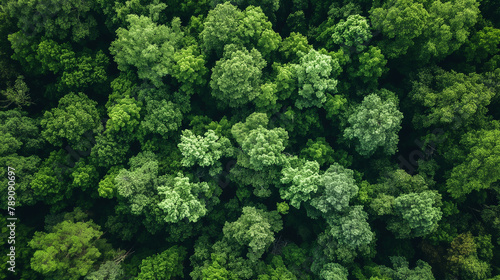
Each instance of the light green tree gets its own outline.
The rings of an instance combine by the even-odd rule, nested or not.
[[[178,174],[170,184],[166,184],[158,187],[159,194],[163,197],[158,206],[164,213],[164,221],[171,223],[175,223],[181,220],[185,219],[190,222],[195,222],[207,214],[207,210],[205,200],[211,197],[214,189],[209,186],[207,182],[194,183],[189,181],[189,178],[181,176],[183,174]]]
[[[238,48],[236,45],[227,45],[224,49],[224,56],[221,60],[217,61],[212,71],[212,75],[210,83],[212,90],[212,94],[215,98],[231,107],[240,107],[255,99],[261,94],[262,70],[266,64],[260,53],[255,48],[250,51]]]
[[[356,149],[359,154],[365,156],[370,156],[376,151],[378,147],[383,147],[385,154],[394,154],[397,149],[397,145],[399,140],[398,133],[401,128],[401,121],[404,115],[397,109],[397,103],[392,99],[382,100],[377,94],[371,94],[365,97],[363,101],[348,118],[349,126],[344,131],[344,137],[350,140],[357,139]]]
[[[185,247],[174,246],[160,253],[146,258],[142,260],[140,267],[140,272],[136,279],[139,280],[166,280],[171,279],[177,277],[183,277],[183,266],[182,264],[187,254]]]
[[[308,53],[303,55],[300,59],[300,63],[295,67],[295,73],[299,87],[298,92],[299,96],[295,102],[295,105],[300,109],[316,106],[321,108],[327,99],[327,93],[335,93],[337,84],[338,81],[334,79],[334,75],[340,70],[340,66],[337,60],[328,55],[319,52],[313,49],[311,49]]]
[[[280,189],[281,198],[284,199],[289,200],[291,205],[296,208],[299,209],[302,202],[308,202],[318,190],[322,178],[319,173],[319,164],[315,161],[300,161],[295,168],[291,166],[284,167],[282,173],[281,183],[285,184],[285,187]]]
[[[127,18],[129,25],[129,29],[120,28],[116,31],[117,39],[111,43],[110,51],[118,65],[118,69],[122,71],[128,70],[131,66],[135,67],[139,78],[151,81],[157,88],[164,84],[162,80],[165,76],[172,74],[172,69],[174,62],[174,55],[176,51],[181,48],[181,41],[185,34],[180,29],[180,21],[177,17],[172,20],[171,27],[156,24],[148,17],[131,14]]]
[[[91,222],[83,222],[63,221],[53,227],[50,233],[40,232],[36,232],[33,238],[29,243],[30,247],[36,250],[31,260],[31,265],[32,269],[50,278],[63,279],[80,279],[80,277],[85,276],[92,267],[92,266],[102,254],[95,245],[95,241],[103,234],[98,226]]]
[[[388,223],[388,229],[394,232],[398,238],[423,237],[436,230],[438,223],[442,217],[442,213],[440,208],[441,204],[441,195],[434,191],[424,191],[419,193],[414,193],[404,194],[398,197],[394,201],[393,212],[396,217],[390,219]]]
[[[475,190],[479,190],[489,188],[500,179],[500,174],[499,170],[500,164],[500,130],[481,130],[476,132],[471,132],[463,136],[461,143],[468,153],[462,158],[460,163],[453,168],[449,177],[446,182],[446,186],[448,191],[452,197],[457,198],[464,196]]]
[[[359,52],[363,51],[366,48],[365,43],[371,39],[372,37],[369,24],[366,18],[360,15],[351,15],[345,20],[341,20],[335,27],[333,31],[332,38],[334,43],[349,50],[351,48]]]

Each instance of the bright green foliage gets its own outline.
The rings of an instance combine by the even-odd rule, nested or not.
[[[208,13],[206,20],[204,22],[204,29],[200,34],[202,45],[206,52],[209,52],[215,50],[220,57],[224,49],[227,44],[237,43],[239,38],[236,34],[241,20],[244,16],[242,12],[228,1],[223,4],[218,5]]]
[[[317,191],[322,178],[319,174],[319,164],[315,161],[306,161],[298,163],[298,167],[294,168],[290,166],[283,168],[282,172],[283,176],[281,179],[282,183],[288,185],[281,189],[280,190],[281,198],[290,201],[290,205],[298,209],[302,202],[308,202]]]
[[[361,53],[358,57],[359,65],[352,72],[352,76],[358,77],[365,83],[376,83],[377,79],[381,77],[387,70],[386,65],[387,61],[379,48],[377,47],[370,46],[366,52]]]
[[[336,91],[337,81],[333,78],[334,73],[338,72],[340,68],[338,61],[327,55],[321,53],[312,49],[300,58],[300,62],[295,69],[299,88],[298,92],[300,97],[295,101],[295,106],[300,109],[316,106],[321,108],[327,99],[327,93],[333,93]]]
[[[62,146],[65,140],[76,150],[84,150],[88,144],[88,140],[84,139],[84,134],[88,132],[97,133],[102,127],[99,117],[99,114],[96,108],[97,103],[89,98],[83,93],[69,93],[59,100],[58,107],[44,113],[41,123],[43,129],[41,134],[48,142],[56,146]]]
[[[235,45],[227,45],[224,50],[224,57],[218,61],[212,71],[212,75],[210,85],[212,89],[212,95],[220,101],[232,107],[240,107],[253,100],[258,97],[261,93],[260,87],[261,83],[262,70],[266,64],[260,53],[255,49],[248,51],[245,49],[240,49]]]
[[[312,199],[310,204],[322,213],[326,217],[331,213],[335,211],[343,211],[347,209],[350,201],[358,192],[358,188],[353,177],[354,172],[351,170],[343,167],[337,163],[334,163],[326,170],[321,179],[321,186],[318,192],[321,195]]]
[[[204,85],[207,81],[206,77],[205,77],[209,70],[205,66],[205,59],[204,55],[200,54],[197,45],[192,45],[182,49],[174,53],[173,59],[175,63],[172,67],[172,71],[171,73],[172,77],[176,78],[179,83],[181,83],[180,89],[188,94],[194,94],[194,86],[200,86]]]
[[[435,58],[440,59],[450,54],[458,49],[469,37],[469,29],[475,25],[478,19],[479,9],[479,2],[475,0],[452,0],[447,2],[435,1],[428,7],[429,19],[423,30],[424,44],[419,48],[420,58],[423,62],[431,58]]]
[[[182,264],[187,254],[187,253],[184,247],[174,246],[166,250],[161,253],[151,256],[143,260],[140,268],[141,270],[139,274],[136,279],[139,280],[166,280],[174,278],[178,276],[183,277],[183,268]]]
[[[31,261],[31,268],[49,278],[62,279],[77,279],[86,275],[96,260],[101,256],[101,252],[95,246],[94,242],[103,234],[98,226],[90,222],[81,222],[63,221],[52,228],[51,233],[36,232],[33,238],[29,243],[30,247],[36,250]]]
[[[122,267],[120,263],[119,262],[111,261],[107,261],[99,266],[99,270],[91,272],[83,279],[88,280],[118,280],[123,279],[124,275],[124,272]]]
[[[315,141],[308,139],[307,143],[305,148],[300,151],[301,156],[309,160],[313,160],[319,163],[320,166],[333,163],[333,157],[334,151],[330,145],[325,139],[324,137],[318,137]]]
[[[99,196],[103,197],[104,198],[111,198],[116,197],[117,193],[117,188],[115,183],[115,179],[119,172],[121,168],[120,166],[114,166],[109,169],[107,173],[104,177],[98,184],[98,190]]]
[[[163,100],[159,101],[155,100],[147,100],[146,103],[146,111],[144,115],[144,119],[141,123],[141,129],[143,129],[145,133],[153,133],[161,135],[164,138],[168,138],[169,133],[177,130],[181,125],[183,117],[178,105],[169,101]]]
[[[265,114],[261,113],[254,113],[248,116],[245,123],[237,123],[231,128],[232,133],[236,140],[241,146],[242,153],[239,153],[238,164],[252,169],[258,171],[271,166],[279,166],[285,163],[285,157],[282,152],[285,150],[285,143],[288,138],[288,134],[283,128],[276,128],[269,130],[265,128],[269,120]]]
[[[182,164],[189,167],[197,164],[203,167],[215,165],[221,157],[232,156],[232,149],[230,141],[225,137],[220,137],[211,129],[205,133],[204,137],[195,135],[189,130],[184,130],[181,137],[181,141],[178,145],[179,149],[183,155]]]
[[[454,198],[458,198],[470,193],[474,190],[479,190],[488,188],[500,179],[500,130],[482,130],[475,133],[473,132],[467,134],[462,138],[461,143],[467,152],[461,163],[455,166],[452,170],[450,176],[446,182],[447,190]]]
[[[62,41],[70,39],[76,42],[80,41],[86,38],[95,39],[98,33],[96,28],[97,23],[92,14],[94,7],[94,2],[85,2],[74,0],[67,1],[51,0],[46,1],[38,0],[34,1],[24,0],[10,1],[7,6],[11,16],[19,19],[18,26],[24,34],[31,35],[41,35],[45,37],[57,39]]]
[[[147,16],[151,18],[153,22],[158,22],[161,12],[168,6],[164,3],[162,3],[158,0],[149,1],[139,0],[119,1],[111,4],[114,5],[105,6],[107,5],[106,1],[99,0],[101,6],[104,6],[104,12],[109,14],[107,18],[107,24],[111,29],[111,26],[118,26],[122,27],[127,25],[127,16],[133,14],[141,16]]]
[[[255,261],[259,259],[265,251],[271,244],[274,240],[274,233],[279,232],[283,226],[280,216],[276,211],[269,212],[251,207],[243,207],[243,214],[234,222],[230,223],[226,222],[223,229],[224,237],[240,245],[241,246],[248,247],[247,257],[251,260]]]
[[[213,190],[206,182],[196,183],[189,182],[189,178],[181,176],[183,174],[178,174],[173,180],[172,185],[164,185],[158,187],[158,192],[165,197],[157,206],[165,212],[164,221],[171,223],[175,223],[186,218],[189,222],[195,222],[207,214],[207,211],[205,201],[200,198],[209,199],[213,194]]]
[[[288,134],[283,128],[276,128],[269,130],[262,127],[259,127],[250,131],[249,132],[246,139],[240,143],[243,151],[248,157],[248,166],[254,170],[261,170],[267,166],[278,165],[278,166],[284,163],[285,159],[282,153],[285,148],[285,142],[288,138]]]
[[[213,49],[217,54],[220,57],[227,44],[237,44],[247,47],[248,49],[255,48],[261,53],[266,56],[278,48],[282,38],[272,29],[272,24],[268,21],[266,16],[262,11],[261,7],[249,6],[242,12],[228,1],[223,4],[219,4],[212,10],[210,10],[204,23],[204,28],[200,35],[202,41],[202,45],[207,53],[210,53]]]
[[[335,27],[333,31],[332,38],[334,43],[348,49],[353,49],[359,52],[363,51],[365,48],[365,42],[369,41],[372,36],[368,22],[366,18],[360,15],[350,15],[345,21],[341,20]]]
[[[98,181],[98,173],[96,167],[92,164],[89,163],[87,159],[80,159],[75,165],[72,172],[69,177],[73,179],[72,183],[72,187],[76,189],[86,190],[88,188],[97,185]]]
[[[24,80],[24,76],[18,76],[13,86],[8,88],[4,90],[0,90],[0,93],[5,96],[6,100],[0,100],[4,105],[0,106],[3,108],[7,108],[14,103],[19,109],[23,106],[29,106],[34,103],[31,102],[31,98],[29,94],[29,89]]]
[[[281,36],[272,29],[272,24],[268,21],[266,16],[262,11],[261,7],[249,6],[243,11],[244,16],[238,26],[237,33],[241,38],[240,42],[246,46],[253,46],[262,53],[262,55],[267,57],[270,53],[278,48],[281,42]]]
[[[447,72],[438,68],[426,70],[419,73],[419,79],[413,83],[413,89],[410,94],[414,100],[426,107],[425,113],[421,115],[417,115],[414,120],[417,125],[426,127],[438,124],[443,125],[447,125],[455,122],[463,125],[467,125],[476,120],[480,120],[487,111],[486,107],[490,102],[494,94],[489,88],[482,84],[480,76],[474,73],[467,75],[453,71]],[[460,118],[459,122],[455,118]]]
[[[371,94],[365,97],[363,101],[349,117],[348,121],[350,126],[344,130],[344,136],[348,139],[357,139],[356,149],[359,154],[365,156],[370,156],[376,151],[378,147],[383,147],[385,153],[390,155],[396,153],[397,145],[399,140],[398,133],[401,128],[401,121],[404,115],[397,109],[397,104],[393,99],[382,100],[377,94]]]
[[[141,107],[139,103],[133,98],[125,97],[117,101],[117,103],[108,109],[108,113],[109,119],[106,124],[106,130],[112,131],[116,132],[121,131],[130,135],[137,131],[137,129],[140,123],[140,115]],[[145,122],[153,128],[154,128],[154,124],[149,123]],[[150,107],[150,113],[154,109]]]
[[[421,260],[418,260],[414,269],[410,269],[408,261],[403,257],[390,257],[393,268],[390,268],[382,266],[380,269],[382,275],[391,279],[398,280],[433,280],[435,279],[431,270],[431,266],[427,263]]]
[[[345,268],[341,265],[337,263],[329,263],[324,265],[320,273],[319,274],[320,279],[325,280],[347,280],[348,278],[348,272],[346,268]]]
[[[490,56],[498,53],[498,47],[497,47],[500,43],[500,29],[495,28],[487,26],[481,30],[474,34],[470,40],[466,42],[465,55],[469,61],[480,62],[486,60]]]
[[[293,273],[288,270],[283,261],[281,256],[274,256],[271,261],[271,264],[266,266],[266,274],[263,274],[259,275],[258,280],[295,280],[297,279]]]
[[[387,228],[394,232],[398,238],[419,237],[423,237],[436,230],[439,220],[441,220],[442,214],[440,207],[441,205],[441,195],[434,191],[424,191],[420,193],[412,193],[401,195],[394,200],[394,213],[397,217],[390,220]]]
[[[429,19],[429,13],[419,1],[407,0],[393,0],[385,2],[382,6],[370,10],[370,18],[373,25],[374,29],[379,30],[387,39],[380,42],[380,46],[385,56],[389,58],[395,58],[403,55],[407,53],[409,47],[414,46],[414,39],[421,35],[426,27]]]
[[[126,17],[130,25],[128,29],[120,28],[116,31],[117,35],[117,39],[111,43],[110,51],[118,65],[118,70],[125,71],[131,66],[135,66],[139,79],[149,79],[157,88],[163,84],[162,79],[167,75],[172,74],[172,66],[174,63],[174,52],[180,48],[180,41],[184,35],[180,30],[180,20],[177,18],[172,21],[171,28],[167,26],[154,23],[149,17],[139,16],[133,14]]]
[[[290,97],[290,95],[296,90],[295,69],[294,71],[295,64],[291,64],[281,65],[277,63],[273,63],[273,68],[276,73],[275,83],[277,86],[277,95],[280,100],[285,99]]]
[[[299,33],[292,32],[289,36],[283,40],[279,48],[280,53],[282,53],[285,59],[294,62],[298,62],[300,52],[301,53],[308,53],[312,48],[308,41],[307,37]]]

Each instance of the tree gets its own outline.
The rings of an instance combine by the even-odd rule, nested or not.
[[[348,278],[348,272],[346,268],[337,263],[329,263],[324,265],[320,273],[319,274],[320,279],[325,280],[347,280]]]
[[[50,278],[65,279],[78,279],[88,273],[94,263],[102,254],[94,243],[103,234],[99,227],[91,222],[83,222],[63,221],[52,228],[51,233],[40,232],[36,232],[33,238],[29,243],[30,247],[36,250],[31,261],[31,265],[32,269]]]
[[[435,279],[431,270],[431,266],[427,263],[419,259],[415,268],[410,270],[408,261],[403,257],[392,257],[390,258],[393,268],[390,268],[383,266],[380,269],[382,275],[394,279],[402,280],[407,279],[415,280],[419,279],[428,280],[433,280]]]
[[[272,28],[272,24],[268,20],[261,7],[256,6],[249,6],[242,12],[229,1],[222,4],[218,4],[214,9],[209,12],[205,21],[203,30],[200,34],[202,45],[206,53],[216,52],[219,58],[225,50],[226,45],[233,44],[244,46],[248,49],[256,48],[261,53],[266,56],[278,48],[282,38]]]
[[[474,190],[479,190],[491,187],[493,183],[497,182],[500,178],[499,168],[500,164],[500,145],[499,140],[500,134],[500,130],[480,130],[476,132],[471,132],[463,136],[461,143],[468,153],[461,157],[461,162],[453,168],[449,177],[446,182],[446,186],[448,191],[454,198],[458,198],[468,194]]]
[[[88,87],[92,85],[101,85],[106,81],[107,77],[106,71],[109,63],[109,60],[102,50],[93,52],[87,49],[81,52],[75,53],[69,43],[59,44],[52,40],[43,40],[38,45],[36,58],[39,60],[44,72],[50,71],[58,76],[57,87],[58,91],[63,92],[69,89],[74,90],[80,90]]]
[[[145,135],[150,133],[154,134],[158,134],[165,139],[180,127],[182,122],[183,117],[178,105],[172,102],[164,100],[159,101],[151,99],[146,101],[144,119],[141,121],[140,128],[143,132],[141,132]]]
[[[14,103],[19,109],[23,106],[29,106],[33,103],[29,94],[29,89],[24,80],[24,76],[18,76],[13,87],[9,87],[5,90],[1,90],[0,93],[5,96],[6,100],[0,101],[6,104],[1,107],[3,108],[7,108]]]
[[[311,49],[308,53],[303,55],[300,59],[300,63],[296,66],[295,70],[299,88],[298,92],[299,96],[295,102],[297,108],[301,109],[315,106],[321,108],[327,99],[327,93],[333,93],[336,91],[337,81],[332,77],[341,69],[338,61],[327,55],[321,53],[315,50]]]
[[[334,151],[330,145],[324,137],[319,137],[314,141],[309,138],[306,144],[306,147],[302,149],[300,153],[301,157],[318,162],[319,165],[322,166],[326,164],[332,164],[333,162]]]
[[[486,107],[490,102],[494,95],[492,91],[482,83],[480,76],[474,73],[467,75],[453,71],[448,72],[438,68],[432,68],[421,71],[418,75],[418,80],[413,82],[413,89],[410,95],[412,99],[425,107],[424,112],[415,116],[413,121],[418,127],[422,126],[427,127],[438,124],[443,125],[454,123],[465,126],[478,121],[482,121],[487,111]],[[461,122],[456,122],[458,118]]]
[[[206,201],[212,196],[214,189],[209,186],[206,182],[195,183],[189,182],[189,178],[181,176],[183,174],[179,174],[174,178],[172,183],[163,185],[158,187],[158,193],[164,197],[159,203],[158,206],[165,214],[164,219],[166,222],[175,223],[185,219],[190,222],[197,222],[199,219],[207,214]]]
[[[39,0],[35,1],[21,0],[10,1],[7,6],[11,16],[18,19],[18,26],[23,33],[29,36],[39,35],[63,41],[70,39],[77,42],[87,38],[94,39],[98,36],[97,28],[97,23],[93,15],[95,7],[93,2],[85,2],[73,0],[67,1],[49,0],[45,1]]]
[[[414,46],[414,40],[422,34],[429,20],[429,13],[424,7],[423,3],[417,1],[407,0],[392,0],[385,3],[380,7],[370,9],[370,18],[374,28],[382,33],[386,38],[379,43],[381,49],[386,57],[391,58],[396,58],[406,54],[409,47]]]
[[[299,209],[302,202],[308,202],[317,191],[321,181],[321,177],[319,174],[319,164],[315,161],[299,161],[296,168],[289,166],[283,168],[282,173],[281,183],[291,185],[280,189],[281,198],[284,199],[289,200],[291,205],[296,208]]]
[[[161,253],[154,255],[142,260],[140,267],[141,270],[139,274],[136,279],[139,280],[148,280],[152,279],[156,280],[165,279],[165,280],[174,278],[178,276],[183,278],[183,268],[182,264],[187,254],[187,253],[184,247],[177,246],[173,246],[166,250]]]
[[[120,262],[111,261],[107,261],[99,266],[99,270],[90,272],[85,276],[84,280],[119,280],[124,278],[124,274],[125,274],[122,266]]]
[[[148,17],[131,14],[127,18],[129,25],[129,29],[120,28],[116,31],[117,39],[111,43],[110,51],[118,65],[118,69],[122,71],[128,70],[130,66],[136,67],[139,78],[151,81],[157,88],[164,84],[162,80],[165,76],[172,74],[172,67],[174,63],[174,53],[181,48],[181,41],[185,34],[180,29],[180,20],[176,18],[172,20],[171,27],[156,24]]]
[[[357,139],[356,149],[359,154],[365,156],[369,156],[373,154],[378,147],[383,147],[386,154],[395,154],[399,138],[397,134],[401,128],[401,122],[403,115],[397,108],[397,102],[393,99],[382,100],[377,94],[370,94],[364,98],[363,102],[355,109],[348,119],[350,126],[344,130],[344,136],[347,139]]]
[[[181,137],[181,141],[178,145],[179,149],[183,155],[182,164],[189,167],[197,164],[202,167],[214,166],[219,172],[222,170],[222,164],[218,160],[222,157],[233,155],[232,147],[229,139],[225,137],[219,137],[214,130],[209,129],[205,134],[204,137],[195,135],[189,130],[184,130]]]
[[[269,212],[251,207],[243,207],[243,212],[237,221],[225,224],[223,229],[224,237],[248,249],[247,257],[251,260],[255,261],[259,259],[265,251],[271,244],[274,240],[274,233],[279,232],[283,226],[280,216],[276,211]]]
[[[245,123],[236,123],[231,130],[233,136],[241,147],[241,151],[238,155],[238,165],[260,171],[267,167],[275,166],[279,166],[285,163],[285,156],[281,153],[284,151],[288,137],[288,133],[282,128],[275,128],[270,130],[265,128],[269,121],[267,115],[263,113],[254,113],[247,117]]]
[[[450,273],[455,276],[461,276],[476,280],[489,278],[491,271],[490,264],[479,259],[477,254],[478,244],[476,244],[475,239],[470,232],[459,234],[454,240],[453,240],[449,249],[448,248],[447,260],[450,266]]]
[[[441,204],[441,195],[434,191],[424,191],[420,193],[412,193],[401,195],[394,200],[394,214],[397,217],[389,220],[388,228],[395,233],[397,238],[420,237],[426,236],[436,230],[438,223],[442,217],[442,213],[440,208]]]
[[[365,43],[370,40],[372,36],[369,25],[367,19],[360,15],[350,15],[345,21],[341,20],[335,27],[333,31],[332,38],[334,43],[349,50],[353,49],[357,52],[361,52],[366,48]]]
[[[368,50],[358,55],[357,59],[359,63],[355,63],[355,66],[349,69],[351,74],[354,78],[358,78],[366,84],[376,86],[378,78],[382,77],[383,74],[389,69],[385,68],[387,61],[381,51],[378,47],[370,46]]]
[[[200,36],[204,50],[209,53],[214,49],[220,58],[226,45],[237,43],[239,38],[236,34],[241,20],[244,16],[242,12],[228,1],[223,4],[218,4],[214,9],[210,10],[203,24],[204,26],[203,30],[200,34]]]
[[[258,276],[258,280],[295,280],[297,279],[295,275],[287,269],[281,257],[282,256],[274,256],[271,261],[271,264],[267,265],[266,268],[266,274],[262,274]]]
[[[129,160],[130,169],[121,169],[118,173],[114,180],[119,197],[124,198],[125,199],[128,212],[134,215],[139,215],[147,213],[147,208],[153,205],[154,198],[156,194],[155,183],[158,177],[158,163],[156,160],[156,156],[151,152],[145,152],[137,155]]]
[[[108,113],[109,119],[106,124],[106,133],[115,133],[122,132],[122,134],[127,134],[127,137],[134,137],[134,133],[137,132],[138,128],[140,124],[140,120],[141,104],[137,102],[136,98],[125,97],[119,100],[118,100],[116,104],[108,108]],[[154,124],[145,122],[145,129],[154,128]],[[153,110],[150,106],[150,112]]]
[[[263,56],[268,57],[270,53],[278,48],[281,42],[281,38],[279,34],[274,31],[272,27],[272,23],[268,21],[267,17],[263,12],[259,2],[259,5],[249,6],[243,11],[244,16],[238,26],[237,33],[240,38],[240,42],[248,48],[255,47]]]
[[[260,88],[261,82],[262,70],[266,64],[260,53],[255,49],[249,52],[245,49],[240,49],[235,45],[227,45],[224,49],[224,56],[221,60],[217,61],[215,66],[212,71],[212,75],[210,83],[212,90],[212,96],[231,107],[240,107],[257,98],[262,93]]]
[[[318,195],[311,200],[310,204],[319,211],[326,217],[332,213],[343,211],[348,209],[350,200],[358,193],[358,188],[353,177],[354,173],[352,170],[343,167],[337,163],[334,163],[328,168],[322,176],[319,190],[317,193]]]
[[[428,7],[429,16],[429,20],[425,26],[422,33],[423,41],[419,44],[414,46],[416,54],[419,54],[419,60],[425,62],[432,58],[441,59],[459,49],[467,40],[469,36],[469,30],[477,23],[479,12],[479,3],[475,0],[452,0],[447,2],[435,1]]]
[[[95,133],[99,132],[102,127],[100,121],[99,114],[96,108],[97,102],[90,99],[83,93],[69,93],[59,100],[58,107],[44,113],[41,123],[43,129],[41,135],[50,143],[55,146],[62,147],[65,139],[75,150],[84,150],[88,144],[88,140],[83,139],[87,132]]]

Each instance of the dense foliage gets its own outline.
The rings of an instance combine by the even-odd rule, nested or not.
[[[353,0],[333,1],[311,0],[99,0],[95,1],[57,0],[1,0],[0,5],[0,190],[0,208],[7,213],[9,191],[15,190],[15,272],[5,258],[11,250],[9,220],[0,219],[0,279],[52,279],[121,280],[127,279],[390,280],[477,280],[500,279],[500,7],[495,0]]]

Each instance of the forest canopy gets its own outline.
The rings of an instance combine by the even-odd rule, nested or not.
[[[1,0],[0,7],[0,153],[1,208],[6,218],[0,219],[0,279],[117,280],[133,279],[382,280],[500,280],[500,5],[494,0],[351,0],[333,1],[311,0],[99,0],[95,1],[57,0]]]

